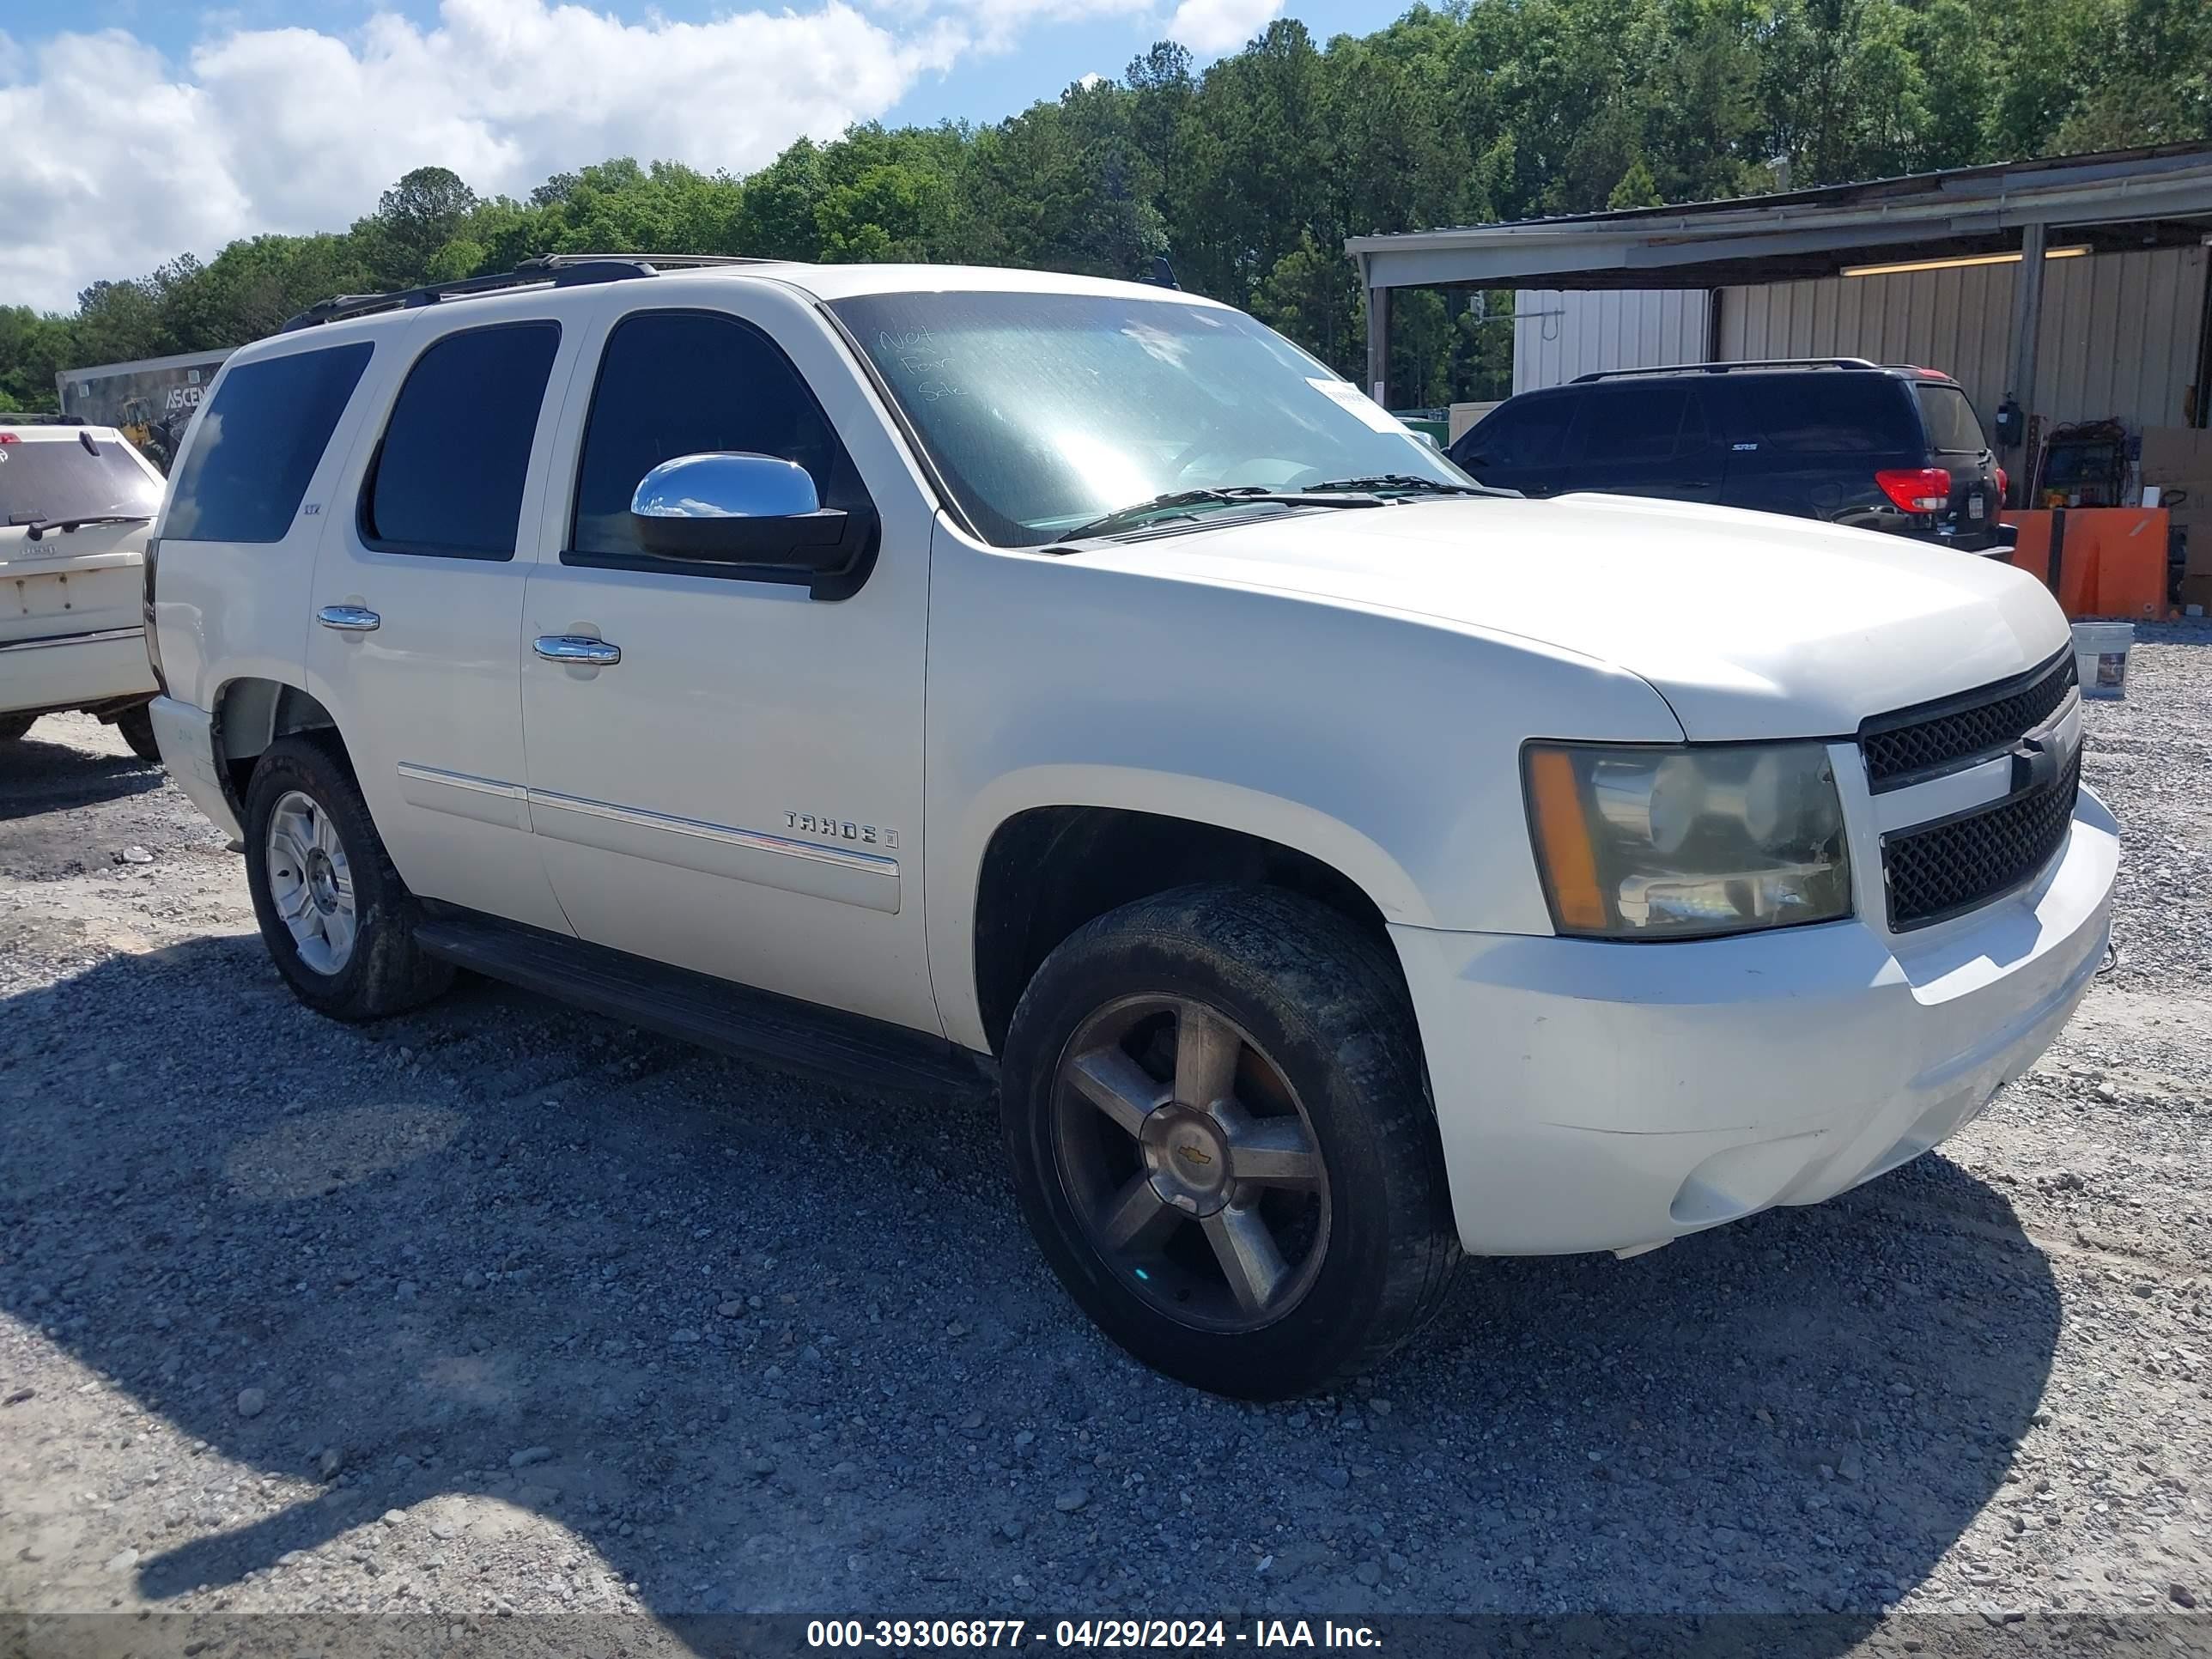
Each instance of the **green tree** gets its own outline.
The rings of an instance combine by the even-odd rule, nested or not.
[[[1649,164],[1639,152],[1607,197],[1607,208],[1616,210],[1662,205],[1663,202]]]
[[[441,250],[461,231],[477,204],[474,191],[455,173],[443,167],[428,166],[412,169],[381,196],[376,211],[355,231],[364,244],[371,266],[380,276],[394,285],[408,285],[425,279]]]

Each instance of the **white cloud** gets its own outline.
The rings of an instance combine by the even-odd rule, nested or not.
[[[1166,35],[1200,54],[1227,52],[1238,48],[1281,12],[1284,0],[1182,0],[1166,26]]]
[[[204,41],[182,70],[122,30],[58,36],[27,49],[0,34],[0,131],[9,135],[9,162],[0,178],[0,301],[64,309],[92,278],[139,274],[183,249],[208,254],[239,234],[339,228],[373,208],[379,192],[411,167],[448,165],[482,192],[521,192],[551,173],[621,154],[742,171],[761,165],[800,133],[823,138],[889,109],[922,72],[946,68],[968,42],[963,27],[920,15],[897,34],[839,0],[806,12],[743,12],[698,25],[654,19],[639,23],[547,0],[445,0],[431,28],[384,13],[349,39],[305,28],[234,29]],[[1020,11],[1037,0],[963,0],[981,12]],[[1047,4],[1118,5],[1122,0],[1047,0]]]
[[[1038,23],[1073,21],[1107,16],[1139,17],[1156,15],[1153,0],[869,0],[872,9],[882,15],[916,16],[937,12],[947,20],[947,27],[957,27],[977,52],[995,53],[1013,50],[1022,31]]]

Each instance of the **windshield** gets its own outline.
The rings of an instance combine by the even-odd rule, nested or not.
[[[1172,492],[1245,487],[1292,491],[1329,482],[1392,474],[1464,487],[1466,476],[1352,386],[1282,337],[1236,311],[1141,297],[990,292],[878,295],[842,300],[830,306],[874,362],[948,489],[981,532],[999,546],[1036,546],[1122,507]]]
[[[124,451],[121,439],[92,440],[99,453],[87,447],[83,437],[74,433],[70,440],[46,439],[0,442],[0,523],[16,526],[83,517],[127,514],[152,515],[158,508],[164,483]]]

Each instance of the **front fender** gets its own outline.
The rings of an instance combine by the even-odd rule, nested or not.
[[[979,548],[939,527],[933,571],[927,713],[926,896],[932,977],[949,1036],[981,1047],[973,925],[985,853],[999,827],[1022,811],[1055,805],[1118,808],[1231,830],[1286,846],[1332,868],[1361,889],[1389,922],[1409,927],[1542,933],[1551,931],[1522,811],[1518,752],[1526,736],[1596,732],[1628,740],[1680,741],[1680,729],[1663,700],[1638,678],[1566,652],[1429,618],[1218,581],[1170,579],[1069,559]]]
[[[932,967],[948,1036],[979,1051],[989,1047],[978,996],[974,928],[957,923],[976,914],[986,853],[1000,828],[1030,810],[1055,807],[1118,809],[1227,829],[1291,848],[1339,872],[1370,897],[1389,921],[1433,927],[1433,916],[1418,885],[1392,855],[1368,836],[1306,805],[1213,778],[1129,766],[1054,764],[1029,767],[1000,777],[970,799],[959,822],[932,834],[928,845],[928,885],[933,915],[957,920],[930,930]]]

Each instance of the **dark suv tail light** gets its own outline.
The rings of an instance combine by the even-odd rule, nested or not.
[[[1932,467],[1926,468],[1878,470],[1875,481],[1894,504],[1909,513],[1938,513],[1948,506],[1951,490],[1951,475],[1946,468]]]
[[[149,537],[143,556],[143,637],[151,671],[161,693],[166,696],[167,689],[160,655],[155,607],[158,538]]]

